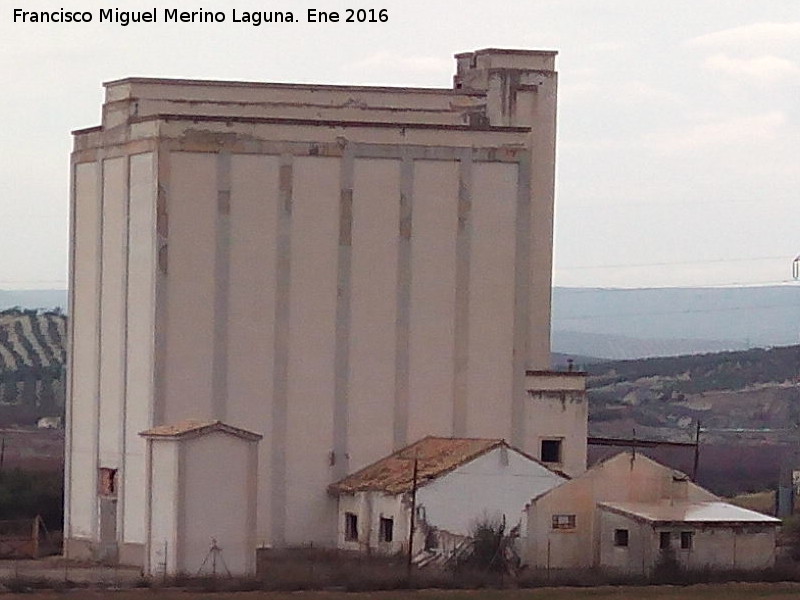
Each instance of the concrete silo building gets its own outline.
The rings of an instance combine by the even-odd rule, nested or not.
[[[550,373],[550,310],[556,99],[555,52],[487,49],[458,55],[453,89],[358,87],[133,78],[107,83],[101,126],[76,132],[72,157],[71,318],[65,543],[69,556],[107,555],[148,570],[190,568],[183,504],[204,497],[212,505],[224,489],[254,490],[234,528],[254,528],[256,545],[336,544],[336,501],[325,493],[329,484],[427,435],[502,439],[571,475],[586,469],[586,409],[581,375]],[[237,544],[209,525],[203,532],[229,546]],[[205,488],[196,470],[205,464]]]

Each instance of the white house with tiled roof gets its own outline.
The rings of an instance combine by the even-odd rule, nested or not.
[[[532,495],[540,494],[566,481],[563,476],[502,440],[490,439],[427,437],[376,462],[330,486],[329,492],[339,498],[338,546],[343,549],[376,551],[384,553],[394,553],[408,548],[412,502],[416,507],[416,519],[413,543],[414,553],[424,549],[446,555],[471,534],[476,523],[484,519],[505,520],[507,531],[520,525],[524,507]],[[416,484],[414,476],[416,460]]]

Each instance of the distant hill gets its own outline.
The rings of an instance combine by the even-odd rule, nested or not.
[[[29,425],[46,416],[61,416],[64,406],[64,376],[66,360],[66,317],[58,312],[42,312],[31,309],[23,310],[9,309],[0,312],[0,425]]]
[[[765,489],[775,485],[782,460],[791,460],[797,445],[800,420],[800,345],[768,349],[753,349],[745,351],[609,362],[588,365],[588,385],[590,435],[632,438],[634,430],[638,439],[658,439],[676,441],[692,441],[698,422],[703,426],[700,482],[720,493]],[[691,463],[691,453],[683,449],[681,461]],[[663,449],[656,455],[666,459]]]
[[[638,289],[576,288],[557,287],[553,289],[552,349],[556,353],[572,356],[606,359],[624,359],[748,349],[754,347],[786,346],[800,342],[800,284],[781,286],[714,288],[660,288]],[[0,290],[0,310],[12,307],[67,310],[67,290]],[[576,359],[576,363],[588,363],[593,360]]]
[[[44,309],[49,310],[60,308],[62,312],[67,312],[68,296],[67,290],[50,289],[48,290],[0,290],[0,310],[16,307],[27,309]]]
[[[553,288],[553,348],[555,352],[619,359],[745,349],[755,347],[784,346],[799,343],[800,336],[800,285],[718,288],[663,288],[643,289]]]
[[[589,354],[602,358],[592,360],[587,364],[609,360],[623,360],[662,356],[670,356],[734,350],[743,350],[750,347],[743,342],[697,339],[634,338],[608,333],[589,333],[557,330],[552,333],[552,347],[557,355],[571,356],[570,351],[582,356]]]

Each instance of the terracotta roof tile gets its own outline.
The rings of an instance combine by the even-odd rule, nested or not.
[[[506,445],[505,441],[497,439],[455,438],[426,437],[360,470],[331,485],[328,490],[333,494],[352,493],[358,491],[374,490],[394,494],[412,490],[413,485],[413,461],[416,456],[418,466],[417,485],[420,486],[497,447]]]

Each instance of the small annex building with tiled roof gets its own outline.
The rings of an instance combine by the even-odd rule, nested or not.
[[[484,519],[505,520],[508,530],[521,524],[522,512],[531,495],[541,494],[567,480],[534,458],[498,439],[450,438],[428,436],[330,485],[328,492],[338,498],[338,546],[343,549],[370,551],[391,554],[408,550],[412,505],[416,508],[413,542],[413,555],[422,557],[425,553],[447,556],[468,538],[477,523]]]
[[[214,571],[235,575],[250,575],[255,572],[256,536],[256,497],[258,481],[258,446],[262,435],[217,420],[186,420],[174,423],[159,425],[138,433],[146,443],[146,477],[144,483],[147,501],[144,507],[145,540],[143,561],[145,572],[172,575],[183,573],[210,575]]]

